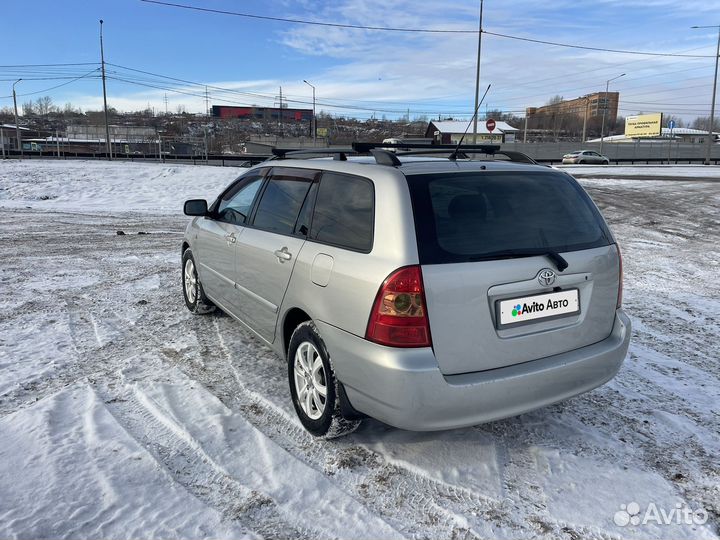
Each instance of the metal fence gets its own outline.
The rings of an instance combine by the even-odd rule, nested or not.
[[[655,162],[662,160],[673,162],[677,161],[686,163],[690,160],[702,162],[705,156],[706,149],[704,144],[696,144],[682,143],[675,141],[660,141],[652,140],[645,142],[604,143],[601,152],[599,143],[585,143],[561,142],[525,143],[519,142],[504,144],[506,148],[522,152],[539,161],[548,162],[559,162],[564,154],[579,150],[594,150],[608,157],[612,162],[629,162],[634,161],[641,162],[648,160]],[[711,154],[711,160],[716,161],[720,160],[720,145],[714,145]]]
[[[645,143],[624,143],[604,144],[603,152],[613,164],[688,164],[704,162],[705,150],[701,144],[660,143],[649,142]],[[150,154],[129,154],[117,153],[112,156],[112,160],[134,161],[223,166],[248,167],[262,162],[271,157],[271,154],[239,154],[235,155],[217,154],[200,155]],[[581,145],[563,142],[561,143],[510,143],[503,145],[504,149],[523,152],[541,163],[560,163],[564,154],[580,149],[600,150],[596,143]],[[107,153],[101,152],[88,153],[76,152],[61,152],[24,151],[22,157],[17,150],[5,151],[5,158],[44,159],[88,159],[107,160]],[[711,164],[720,165],[720,148],[712,147]]]

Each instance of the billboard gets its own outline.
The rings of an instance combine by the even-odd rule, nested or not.
[[[651,114],[646,114],[626,117],[625,126],[625,136],[628,138],[653,137],[657,137],[661,135],[662,121],[662,113],[653,113]]]

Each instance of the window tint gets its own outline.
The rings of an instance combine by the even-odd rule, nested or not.
[[[253,223],[256,227],[281,234],[292,234],[294,229],[297,218],[312,182],[312,178],[308,178],[285,175],[279,175],[273,174],[270,178],[259,202]]]
[[[218,205],[217,216],[218,220],[240,225],[245,223],[251,209],[256,195],[262,183],[262,177],[254,177],[239,182],[236,186],[225,194]]]
[[[552,250],[560,252],[594,248],[610,244],[610,235],[599,213],[582,188],[565,175],[548,172],[495,172],[491,173],[467,173],[447,175],[408,176],[413,205],[421,264],[429,264],[475,260],[500,252],[534,250]]]
[[[311,238],[317,241],[350,249],[367,252],[372,249],[373,239],[374,205],[374,191],[372,182],[362,177],[325,172],[321,179],[312,224]]]

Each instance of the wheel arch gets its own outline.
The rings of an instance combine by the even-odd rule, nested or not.
[[[282,349],[286,359],[290,342],[290,340],[294,330],[303,322],[312,320],[312,317],[302,309],[295,307],[288,310],[283,318],[282,329]]]

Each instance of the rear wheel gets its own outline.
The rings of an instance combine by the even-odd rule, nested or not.
[[[215,310],[215,305],[206,297],[199,279],[193,255],[189,248],[183,253],[182,260],[182,273],[183,295],[187,307],[192,313],[199,314],[206,314]]]
[[[344,419],[340,409],[338,385],[326,347],[313,321],[306,321],[297,327],[291,336],[288,353],[288,376],[291,395],[296,414],[305,428],[315,436],[331,439],[351,433],[360,425],[360,421]]]

